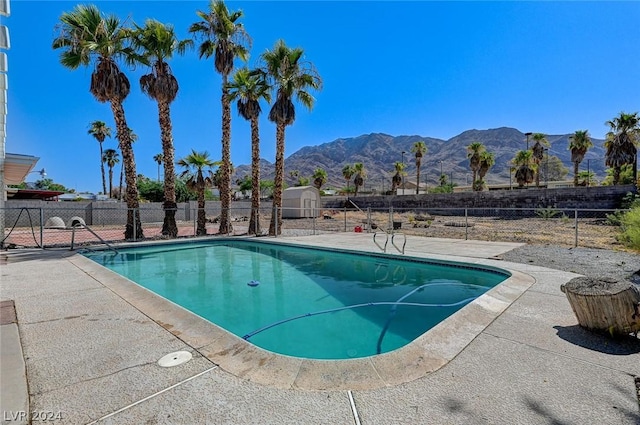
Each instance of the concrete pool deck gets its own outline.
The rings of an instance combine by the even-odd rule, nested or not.
[[[283,388],[259,383],[259,374],[230,373],[221,366],[227,358],[243,358],[234,352],[222,353],[217,362],[206,348],[215,343],[207,333],[211,325],[165,309],[166,304],[155,305],[157,317],[149,317],[139,303],[154,303],[133,293],[123,294],[129,287],[115,288],[111,274],[91,270],[83,257],[68,251],[21,250],[0,253],[1,275],[1,300],[14,300],[18,323],[2,324],[2,378],[0,385],[4,423],[14,423],[20,408],[20,389],[5,375],[5,365],[21,363],[15,352],[21,344],[26,365],[30,411],[51,418],[54,423],[84,424],[88,423],[265,424],[302,423],[355,424],[354,409],[361,424],[431,423],[578,424],[602,423],[639,424],[640,417],[634,377],[640,375],[640,341],[613,341],[581,330],[559,286],[578,275],[524,264],[508,263],[493,258],[521,244],[408,237],[406,255],[481,264],[507,269],[532,281],[510,305],[491,319],[443,364],[404,383],[386,382],[372,389],[348,388],[348,378],[341,390],[304,390],[294,382]],[[280,238],[276,241],[379,252],[367,234],[334,234]],[[165,354],[182,349],[193,353],[193,361],[171,368],[161,368],[155,362]],[[412,364],[388,364],[391,371],[410,368]],[[464,329],[448,338],[465,340]]]

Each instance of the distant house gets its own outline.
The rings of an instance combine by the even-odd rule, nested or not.
[[[411,195],[415,195],[417,186],[415,181],[405,180],[404,183],[399,186],[396,190],[396,195],[404,195],[402,194]],[[427,183],[421,183],[419,189],[419,193],[427,193]]]
[[[96,200],[96,195],[92,193],[84,192],[82,193],[66,193],[57,197],[61,201],[80,201],[87,200],[92,201]]]
[[[321,206],[320,193],[318,189],[312,186],[301,186],[297,187],[291,187],[284,190],[282,197],[282,218],[309,218],[318,217],[321,213],[320,208]]]

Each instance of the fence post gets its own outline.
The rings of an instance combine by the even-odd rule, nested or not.
[[[344,232],[347,232],[347,209],[345,205],[344,210]]]
[[[193,236],[197,236],[197,223],[198,209],[196,208],[193,221]],[[189,208],[189,214],[191,210]]]
[[[578,211],[576,208],[574,211],[574,218],[575,234],[575,238],[574,247],[578,247]]]
[[[393,220],[393,206],[390,206],[389,213],[389,219],[388,228],[390,228],[392,233],[394,233]]]
[[[465,240],[468,240],[468,210],[469,209],[465,208]]]
[[[371,231],[371,207],[367,207],[367,233],[370,233]]]
[[[45,226],[44,219],[44,212],[42,206],[40,209],[39,207],[40,217],[40,245],[43,250],[45,248],[44,243],[43,234],[44,224]]]
[[[314,207],[313,210],[313,215],[312,213],[313,219],[313,235],[316,235],[316,222],[317,212],[317,208]]]

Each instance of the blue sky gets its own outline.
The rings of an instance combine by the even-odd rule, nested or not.
[[[549,134],[564,134],[587,128],[594,137],[603,138],[608,129],[603,123],[620,113],[640,111],[640,2],[445,2],[229,1],[229,9],[244,11],[243,24],[253,40],[249,65],[255,66],[261,54],[279,39],[305,50],[306,59],[314,64],[323,79],[324,89],[316,94],[316,105],[311,113],[299,105],[296,120],[286,131],[286,157],[305,146],[376,132],[398,135],[418,135],[448,139],[468,129],[485,129],[506,126]],[[100,191],[99,146],[87,132],[90,121],[103,120],[115,129],[109,105],[98,103],[88,92],[91,69],[67,70],[59,64],[59,52],[50,49],[60,13],[71,10],[79,2],[11,0],[11,16],[1,21],[10,28],[7,152],[40,156],[37,168],[45,167],[51,179],[79,191]],[[208,150],[214,159],[220,159],[221,120],[220,103],[221,76],[214,72],[212,60],[199,60],[194,50],[170,63],[181,87],[171,110],[177,159],[192,150]],[[140,93],[138,79],[147,69],[125,70],[133,87],[124,105],[129,125],[140,138],[134,146],[138,172],[153,178],[158,175],[153,156],[161,151],[156,103]],[[116,14],[123,20],[142,24],[147,17],[173,24],[181,38],[188,38],[187,26],[198,20],[195,10],[207,10],[207,1],[147,1],[94,1],[102,11]],[[250,163],[250,130],[248,122],[239,117],[234,105],[232,111],[232,160],[235,165]],[[269,105],[263,105],[261,157],[274,162],[275,126],[266,119]],[[104,149],[117,147],[115,139],[106,140]]]

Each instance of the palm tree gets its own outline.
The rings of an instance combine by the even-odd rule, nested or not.
[[[350,187],[350,181],[353,176],[355,173],[354,167],[352,165],[348,164],[342,168],[342,173],[345,180],[347,180],[347,194],[348,194]]]
[[[326,183],[328,176],[327,172],[323,169],[321,168],[317,168],[312,175],[313,182],[314,186],[315,187],[319,190],[320,190],[322,186]]]
[[[354,164],[353,169],[355,174],[354,181],[355,190],[354,197],[357,197],[358,189],[360,187],[364,185],[364,180],[366,177],[366,171],[363,164],[359,162]]]
[[[539,170],[539,166],[544,159],[544,155],[545,147],[549,147],[549,143],[544,134],[540,133],[535,133],[532,137],[535,142],[531,149],[532,153],[532,158],[535,165],[535,179],[536,187],[539,187],[540,175]]]
[[[231,128],[231,113],[228,83],[228,77],[234,69],[234,59],[239,58],[246,61],[248,54],[247,46],[251,42],[241,23],[237,22],[242,15],[242,11],[230,12],[222,0],[213,0],[209,5],[209,12],[197,11],[196,13],[202,20],[191,25],[188,31],[203,40],[198,49],[200,58],[208,58],[214,55],[214,64],[216,71],[222,75],[222,147],[221,184],[220,191],[221,209],[219,233],[226,234],[231,232],[230,210],[231,202],[231,161],[230,150]]]
[[[574,134],[569,137],[569,149],[571,152],[571,160],[574,165],[574,186],[579,186],[579,165],[583,160],[585,155],[589,148],[593,146],[593,144],[588,133],[588,130],[577,130]]]
[[[260,153],[259,116],[261,112],[260,101],[263,98],[268,104],[271,101],[270,88],[266,80],[266,76],[263,72],[257,71],[251,71],[247,68],[241,68],[234,75],[232,82],[228,84],[229,96],[230,101],[237,100],[237,106],[239,114],[251,123],[252,176],[252,204],[248,232],[248,234],[260,234]]]
[[[104,159],[103,148],[103,143],[107,137],[111,137],[111,129],[107,126],[105,122],[97,120],[92,122],[87,133],[91,135],[98,141],[100,149],[101,167],[101,171],[103,190],[103,194],[106,194],[106,184],[105,175],[104,164],[103,157]],[[111,197],[111,191],[110,194]]]
[[[513,165],[516,167],[515,178],[521,188],[526,184],[533,182],[534,178],[534,169],[536,166],[535,164],[531,164],[532,152],[531,150],[522,150],[518,151],[516,155],[512,161]]]
[[[474,191],[479,190],[475,184],[480,166],[480,161],[481,155],[485,150],[485,146],[480,142],[476,141],[467,146],[467,157],[469,160],[469,165],[471,170],[473,174],[472,183]],[[482,185],[479,186],[482,187]]]
[[[402,162],[395,162],[394,167],[395,174],[392,177],[392,187],[390,191],[395,192],[398,187],[402,184],[402,175],[406,175],[405,168],[405,164]]]
[[[221,164],[210,159],[208,152],[197,152],[193,149],[191,154],[179,160],[177,164],[185,169],[179,177],[186,179],[187,186],[192,190],[196,191],[198,204],[196,236],[206,235],[205,189],[214,185],[214,175],[212,168]]]
[[[309,89],[320,89],[322,84],[320,77],[311,63],[302,62],[303,48],[289,48],[283,41],[279,39],[272,50],[267,50],[262,56],[266,72],[273,87],[277,93],[275,102],[269,113],[269,120],[276,123],[276,150],[273,207],[278,212],[272,215],[269,231],[269,235],[276,235],[276,227],[280,233],[282,226],[282,211],[281,213],[284,168],[285,134],[286,125],[291,125],[295,120],[295,107],[293,101],[294,96],[302,104],[310,110],[313,106],[315,101],[314,97],[310,94]]]
[[[637,113],[629,113],[621,112],[618,117],[605,123],[610,126],[611,130],[607,135],[607,139],[605,142],[606,153],[605,154],[605,162],[606,166],[613,168],[613,184],[617,185],[620,180],[621,167],[624,165],[632,165],[633,169],[633,182],[637,185],[637,146],[640,141],[640,118]]]
[[[419,194],[421,165],[423,156],[429,151],[424,141],[416,141],[411,148],[411,152],[415,153],[416,169],[417,167],[416,174],[416,194]]]
[[[103,154],[102,162],[107,164],[108,168],[109,178],[109,198],[111,198],[113,193],[112,189],[113,177],[113,168],[116,164],[120,162],[118,152],[114,149],[106,149]]]
[[[158,167],[158,176],[157,180],[160,181],[160,168],[164,160],[164,155],[161,153],[154,155],[153,160],[157,163]]]
[[[123,179],[123,163],[121,166],[119,181],[119,197],[120,201],[122,199]],[[129,137],[131,141],[132,144],[136,142],[138,140],[138,136],[135,134],[131,128],[128,128]]]
[[[131,38],[132,44],[138,53],[135,57],[135,61],[151,67],[151,72],[140,78],[141,91],[157,102],[164,164],[164,200],[163,207],[165,214],[162,230],[162,234],[173,238],[177,236],[178,232],[175,216],[177,208],[176,199],[176,189],[174,165],[174,151],[170,105],[176,98],[179,88],[177,80],[173,74],[169,65],[166,61],[172,58],[174,53],[183,54],[187,48],[193,45],[193,40],[178,40],[173,27],[161,23],[152,19],[147,19],[143,27],[136,25]]]
[[[114,15],[104,16],[95,5],[78,5],[70,12],[64,12],[60,18],[58,33],[51,46],[55,49],[62,49],[60,61],[63,66],[73,70],[94,63],[95,67],[91,75],[90,93],[100,102],[109,102],[113,113],[117,131],[116,135],[122,154],[126,177],[127,189],[126,201],[128,210],[125,239],[142,238],[143,233],[140,221],[136,166],[124,110],[123,103],[130,91],[130,84],[125,74],[121,72],[116,62],[120,59],[129,57],[133,52],[124,45],[129,33]]]
[[[474,181],[473,185],[473,189],[481,192],[484,188],[484,178],[492,166],[495,165],[495,156],[492,152],[484,151],[480,154],[478,174],[478,184]]]

